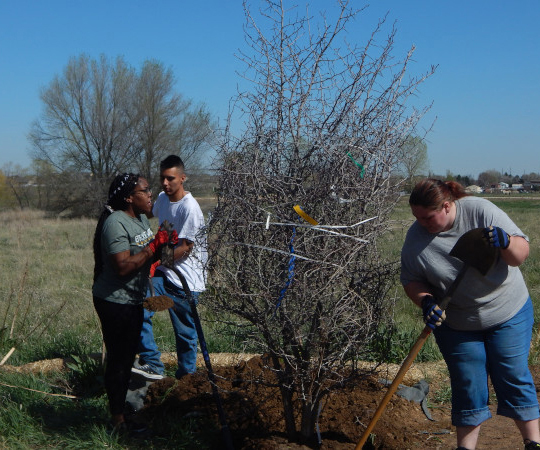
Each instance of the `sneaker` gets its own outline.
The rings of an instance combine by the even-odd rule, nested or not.
[[[538,449],[540,450],[540,443],[536,442],[537,441],[526,440],[524,449],[527,450],[531,450]]]
[[[148,379],[155,380],[159,380],[164,378],[165,377],[161,374],[152,369],[148,364],[140,365],[137,363],[132,367],[131,371],[134,373],[141,375],[146,378]]]

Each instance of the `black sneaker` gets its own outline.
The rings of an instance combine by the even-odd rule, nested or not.
[[[526,440],[524,449],[527,450],[531,450],[538,449],[540,450],[540,443],[536,442],[537,441]]]
[[[132,372],[140,375],[144,377],[145,378],[153,380],[159,380],[164,378],[165,377],[161,374],[153,370],[148,364],[140,365],[137,363],[135,363],[131,370]]]

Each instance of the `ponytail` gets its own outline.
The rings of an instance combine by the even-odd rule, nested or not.
[[[455,181],[448,181],[444,182],[437,179],[428,178],[417,183],[411,193],[409,200],[409,204],[412,206],[419,206],[433,210],[439,210],[445,201],[453,202],[458,199],[469,195],[461,184]]]

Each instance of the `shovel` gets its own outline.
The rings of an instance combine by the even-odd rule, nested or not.
[[[483,276],[487,273],[497,258],[499,250],[489,245],[487,241],[483,238],[483,228],[477,228],[467,232],[461,236],[452,249],[449,254],[459,259],[464,263],[455,279],[449,287],[439,305],[440,310],[446,309],[456,289],[463,278],[469,267],[476,268]],[[404,361],[371,420],[361,438],[355,449],[361,450],[366,442],[370,434],[405,375],[432,331],[430,327],[426,325]]]
[[[204,361],[208,372],[208,376],[211,386],[213,395],[216,403],[218,414],[222,428],[221,427],[224,448],[228,450],[234,450],[232,438],[223,406],[218,390],[216,381],[216,377],[211,364],[208,351],[195,301],[191,293],[190,289],[184,276],[174,265],[171,269],[173,270],[180,280],[190,306],[196,329]]]
[[[146,298],[143,303],[143,307],[148,310],[155,312],[166,310],[174,306],[174,302],[169,296],[163,295],[156,296],[153,284],[152,278],[150,276],[149,280],[149,285],[151,296]]]

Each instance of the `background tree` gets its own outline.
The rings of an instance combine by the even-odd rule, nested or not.
[[[3,209],[12,208],[18,206],[22,209],[21,201],[18,201],[17,195],[19,195],[19,191],[17,189],[13,190],[13,180],[9,178],[13,178],[12,169],[11,164],[7,164],[0,172],[0,205]],[[23,169],[18,168],[19,172]]]
[[[480,186],[484,188],[488,189],[495,185],[500,181],[502,181],[502,177],[501,173],[495,170],[490,170],[479,173],[478,180]]]
[[[347,1],[338,1],[333,21],[323,16],[320,21],[285,10],[284,3],[267,0],[257,19],[244,3],[248,23],[245,32],[249,48],[239,56],[245,64],[244,78],[252,83],[250,90],[239,92],[235,110],[246,122],[246,131],[237,139],[227,128],[217,155],[220,159],[218,201],[209,224],[212,292],[205,302],[225,318],[228,312],[236,329],[244,330],[248,340],[267,356],[266,362],[275,373],[281,389],[287,434],[293,439],[297,432],[295,416],[300,411],[300,435],[307,440],[313,435],[320,402],[330,390],[344,386],[359,374],[354,363],[369,356],[374,342],[381,345],[389,337],[392,298],[388,291],[398,266],[381,258],[378,239],[389,229],[388,217],[402,187],[391,183],[391,175],[397,170],[404,145],[424,112],[404,106],[417,87],[434,69],[419,77],[405,76],[414,48],[399,62],[392,57],[395,28],[391,28],[383,43],[377,42],[385,24],[383,19],[363,46],[345,41],[346,27],[360,11],[349,8]],[[299,206],[321,225],[314,226],[299,217],[293,206]]]
[[[42,118],[34,123],[31,134],[35,158],[46,160],[59,170],[73,169],[88,172],[99,179],[110,176],[121,167],[127,166],[133,141],[132,130],[137,118],[135,114],[129,114],[133,90],[134,72],[120,56],[113,66],[105,56],[101,56],[99,60],[92,60],[86,55],[70,58],[62,76],[56,76],[47,88],[43,89],[40,96],[44,106]]]
[[[91,213],[101,207],[110,180],[114,174],[124,171],[135,171],[153,179],[155,188],[159,161],[169,153],[175,153],[187,160],[201,158],[208,148],[212,124],[204,106],[193,106],[191,102],[174,92],[174,77],[172,71],[156,61],[145,61],[139,73],[126,63],[122,57],[117,57],[113,62],[103,55],[97,61],[84,54],[70,59],[62,75],[56,76],[40,94],[44,109],[42,115],[32,126],[30,137],[33,147],[32,157],[49,165],[55,174],[51,181],[62,180],[62,184],[56,184],[58,202],[48,205],[55,211],[66,209],[75,214]]]
[[[418,136],[407,136],[403,143],[399,149],[398,157],[400,161],[400,170],[405,179],[405,189],[410,192],[418,180],[419,177],[426,175],[429,169],[429,165],[426,141]]]
[[[0,195],[5,206],[17,207],[23,209],[34,206],[35,179],[30,174],[28,169],[24,169],[20,166],[9,163],[3,166],[2,171],[2,180],[3,184]]]
[[[532,173],[524,174],[522,175],[522,179],[523,181],[527,181],[540,180],[540,174],[539,174],[535,172],[530,172]]]
[[[135,100],[137,104],[134,110],[139,112],[134,158],[141,173],[148,177],[151,184],[155,189],[160,185],[156,170],[159,166],[159,162],[168,155],[180,148],[182,159],[191,172],[201,165],[204,156],[207,152],[213,135],[212,130],[213,126],[210,115],[203,104],[194,108],[192,101],[185,99],[173,90],[175,79],[171,69],[166,69],[161,63],[154,61],[145,61],[137,81]]]
[[[463,176],[459,174],[456,177],[456,181],[463,185],[465,187],[469,186],[473,184],[474,184],[474,180],[471,176],[467,175]]]

